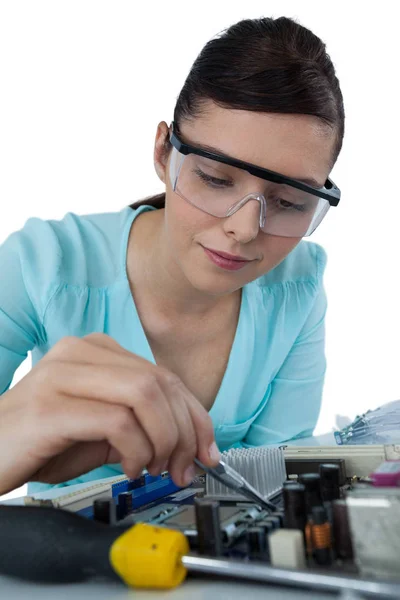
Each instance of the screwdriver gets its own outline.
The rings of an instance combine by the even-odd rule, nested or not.
[[[0,574],[42,583],[69,583],[83,581],[92,577],[99,577],[115,580],[122,580],[131,587],[171,588],[180,584],[186,576],[186,570],[180,559],[190,551],[187,538],[179,531],[142,523],[127,527],[108,525],[65,510],[44,506],[21,506],[1,505],[0,510]]]
[[[138,523],[127,528],[107,525],[64,510],[51,507],[0,505],[0,574],[39,583],[75,583],[96,577],[122,581],[131,587],[171,589],[182,583],[188,571],[228,577],[330,591],[349,590],[366,592],[370,597],[399,599],[399,588],[397,583],[361,579],[340,575],[275,568],[263,563],[251,563],[241,560],[208,557],[189,553],[189,544],[184,534],[178,531],[143,523]]]

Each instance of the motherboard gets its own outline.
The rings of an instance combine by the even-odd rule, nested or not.
[[[352,589],[369,597],[400,597],[400,449],[396,446],[353,447],[344,449],[332,447],[233,449],[223,453],[222,459],[250,482],[271,504],[271,509],[266,509],[232,491],[208,475],[200,473],[189,487],[183,488],[176,487],[167,471],[155,477],[145,471],[137,480],[122,476],[92,482],[84,486],[72,487],[24,498],[24,505],[54,507],[74,512],[90,520],[127,530],[139,522],[181,531],[188,540],[192,557],[191,572],[198,570],[204,573],[334,591]]]

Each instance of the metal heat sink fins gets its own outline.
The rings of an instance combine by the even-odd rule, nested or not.
[[[256,448],[233,448],[227,451],[222,452],[221,458],[227,464],[238,472],[242,476],[267,499],[277,494],[281,489],[283,483],[287,477],[283,450],[278,448],[269,448],[260,447]],[[206,494],[210,496],[236,498],[244,498],[216,480],[209,476],[206,476]]]

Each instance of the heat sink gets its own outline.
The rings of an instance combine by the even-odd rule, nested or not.
[[[227,451],[223,452],[221,457],[224,462],[238,472],[242,476],[267,499],[272,497],[280,491],[283,483],[287,477],[283,450],[279,448],[270,448],[258,447],[260,448],[238,449],[234,448]],[[210,496],[236,498],[243,498],[241,496],[208,475],[206,478],[206,494]]]

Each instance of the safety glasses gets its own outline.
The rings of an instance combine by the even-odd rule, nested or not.
[[[171,186],[176,193],[192,205],[209,214],[221,218],[226,218],[238,211],[249,201],[257,202],[259,206],[259,226],[263,232],[273,235],[292,237],[305,237],[311,235],[320,223],[331,206],[337,206],[340,200],[341,192],[329,177],[322,188],[314,187],[303,182],[231,157],[183,142],[178,134],[175,126],[172,121],[170,132],[170,141],[173,145],[169,171]]]

